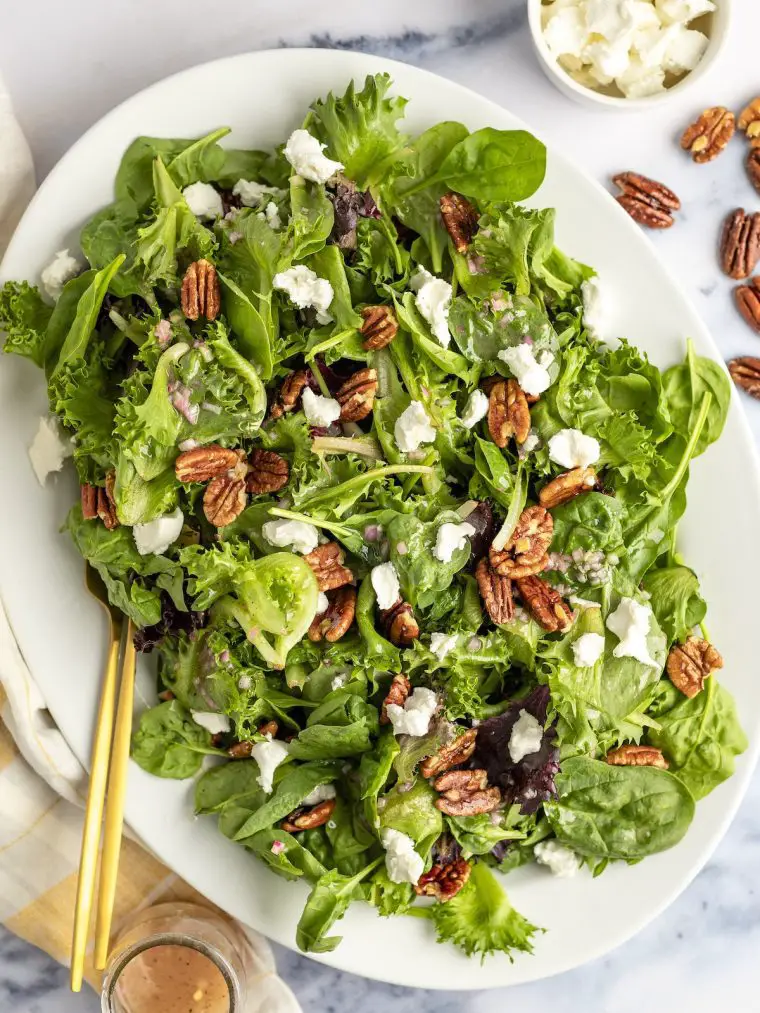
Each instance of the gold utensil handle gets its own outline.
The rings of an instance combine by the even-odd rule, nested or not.
[[[91,757],[91,769],[82,840],[76,897],[70,975],[70,986],[72,991],[79,992],[82,986],[84,965],[95,884],[98,850],[100,839],[113,725],[119,651],[122,628],[122,622],[111,621],[110,642],[101,693]]]
[[[108,778],[105,823],[99,883],[95,940],[94,963],[96,969],[104,969],[107,962],[121,843],[132,724],[135,670],[134,628],[132,622],[128,620],[116,719]]]

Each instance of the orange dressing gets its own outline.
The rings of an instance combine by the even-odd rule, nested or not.
[[[173,944],[154,946],[132,959],[120,976],[116,989],[116,995],[125,1013],[229,1013],[230,999],[228,987],[220,970],[208,957],[191,947]]]

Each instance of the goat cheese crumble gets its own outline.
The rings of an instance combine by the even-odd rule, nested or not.
[[[402,452],[406,453],[415,451],[423,444],[435,441],[436,429],[430,424],[430,420],[421,402],[414,399],[397,419],[394,426],[394,435],[397,445]]]
[[[449,314],[452,300],[452,287],[450,283],[431,274],[422,266],[410,280],[409,284],[411,289],[415,294],[415,302],[421,315],[429,325],[433,334],[443,347],[448,347],[451,339],[448,322]]]
[[[286,745],[278,740],[269,739],[262,742],[255,743],[252,749],[252,756],[256,761],[259,767],[260,773],[256,780],[267,795],[273,791],[273,778],[275,770],[288,757],[288,750]]]
[[[448,654],[457,646],[457,634],[447,635],[440,632],[435,632],[431,634],[430,645],[430,650],[437,657],[439,661],[443,661]]]
[[[282,189],[261,184],[255,181],[249,181],[242,178],[237,181],[232,190],[233,195],[238,197],[243,205],[247,207],[258,207],[263,204],[266,199],[273,197],[282,197],[285,193]]]
[[[526,756],[538,751],[541,747],[544,731],[543,727],[534,716],[522,708],[512,729],[508,746],[510,757],[513,763],[518,763]]]
[[[577,853],[561,844],[556,840],[540,841],[534,848],[534,855],[538,863],[547,866],[552,874],[560,878],[568,878],[576,874],[579,868],[579,861]]]
[[[324,801],[330,800],[336,798],[336,790],[333,784],[323,784],[316,787],[301,801],[301,805],[308,806],[314,806]]]
[[[326,324],[332,322],[333,318],[328,312],[334,296],[332,285],[325,279],[319,278],[314,271],[301,263],[283,272],[278,272],[273,279],[273,288],[285,292],[296,307],[300,309],[312,308],[316,310],[317,323]]]
[[[645,665],[656,667],[657,663],[650,657],[647,641],[653,615],[652,609],[629,597],[623,597],[618,606],[607,618],[606,627],[620,639],[613,651],[613,657],[631,657]]]
[[[596,439],[585,435],[579,430],[570,428],[561,430],[549,439],[548,443],[549,457],[551,461],[566,469],[585,468],[597,462],[601,452],[600,444]]]
[[[307,386],[303,391],[302,398],[302,405],[306,418],[311,425],[321,427],[328,427],[339,418],[341,411],[341,404],[335,399],[316,394]]]
[[[216,712],[209,712],[194,710],[191,709],[191,716],[196,723],[208,731],[211,735],[215,735],[229,732],[231,729],[231,723],[230,719],[227,715]]]
[[[592,667],[599,659],[603,655],[605,643],[605,639],[602,635],[591,632],[583,634],[574,642],[572,646],[575,664],[579,667]]]
[[[486,394],[482,390],[478,389],[470,394],[461,415],[461,421],[465,428],[471,429],[488,414],[489,406],[489,400]]]
[[[376,596],[378,608],[385,610],[391,608],[400,598],[400,588],[398,575],[392,562],[386,562],[372,568],[370,575],[371,583]]]
[[[51,473],[60,472],[66,459],[72,456],[74,448],[72,441],[63,439],[56,420],[51,417],[40,417],[37,431],[28,451],[30,462],[40,485],[44,485],[47,477]]]
[[[271,544],[278,547],[292,547],[295,551],[305,555],[314,550],[318,546],[319,537],[317,528],[310,524],[300,521],[288,520],[283,518],[265,522],[262,527],[262,532],[266,540]]]
[[[66,283],[78,274],[82,269],[82,265],[79,260],[71,255],[67,248],[56,253],[53,259],[41,272],[40,279],[43,289],[53,301],[57,301]]]
[[[553,355],[547,350],[541,351],[536,357],[531,345],[526,342],[519,345],[506,348],[498,351],[498,358],[505,362],[525,393],[532,396],[537,396],[544,392],[552,383],[548,369],[554,360]]]
[[[380,831],[380,837],[382,845],[385,850],[385,864],[389,879],[395,883],[417,883],[424,870],[425,863],[421,856],[416,852],[413,840],[407,835],[397,830],[390,828],[385,828]]]
[[[182,192],[189,209],[198,219],[213,220],[223,216],[224,210],[221,197],[217,190],[210,184],[202,182],[196,182],[184,188]]]
[[[426,734],[430,725],[430,721],[438,706],[438,698],[435,692],[427,688],[417,686],[402,705],[392,704],[387,705],[387,714],[393,728],[395,735],[408,735],[414,737],[419,737]]]
[[[294,169],[296,174],[307,180],[318,183],[323,184],[338,171],[343,168],[343,163],[329,159],[323,152],[327,145],[321,143],[305,129],[298,129],[292,132],[284,148],[284,156]]]
[[[476,529],[471,524],[464,522],[458,524],[447,522],[440,525],[437,531],[434,555],[440,561],[446,563],[450,562],[455,551],[468,547],[467,539],[476,533]]]
[[[181,533],[184,522],[184,516],[182,510],[178,507],[173,512],[161,516],[149,522],[134,525],[132,529],[134,541],[139,554],[144,555],[154,554],[159,555],[165,552],[168,547],[175,542]]]

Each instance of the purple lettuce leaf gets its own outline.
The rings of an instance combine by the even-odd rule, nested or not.
[[[204,627],[208,620],[209,615],[208,611],[182,611],[178,609],[168,595],[162,593],[162,616],[160,622],[151,626],[144,627],[136,632],[133,639],[135,650],[147,654],[160,644],[166,636],[177,635],[182,632],[189,634],[196,630]]]

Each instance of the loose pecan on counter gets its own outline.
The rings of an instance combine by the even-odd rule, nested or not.
[[[353,622],[355,615],[357,597],[355,589],[350,586],[344,586],[331,593],[328,597],[329,603],[328,609],[324,612],[315,616],[308,631],[308,637],[313,642],[319,642],[325,640],[331,643],[340,640],[348,630]]]
[[[336,589],[351,583],[353,579],[352,571],[343,565],[345,556],[344,551],[337,542],[328,542],[321,545],[303,557],[315,574],[319,590],[324,592]]]
[[[489,549],[489,561],[491,566],[499,575],[515,579],[530,576],[545,570],[548,562],[548,549],[553,537],[553,519],[544,506],[538,505],[526,508],[520,516],[513,532],[503,550]]]
[[[474,753],[477,742],[477,728],[471,728],[446,745],[442,746],[433,756],[427,757],[421,761],[419,769],[423,777],[429,778],[464,764]]]
[[[525,607],[535,621],[549,632],[565,631],[572,624],[573,613],[570,607],[553,587],[536,575],[515,580],[515,585]]]
[[[760,147],[752,146],[748,153],[745,164],[747,174],[750,181],[756,190],[760,191]]]
[[[180,303],[183,314],[188,320],[196,321],[202,317],[209,321],[215,320],[219,314],[221,306],[220,285],[216,269],[213,264],[203,258],[190,264],[185,274],[182,282]]]
[[[419,626],[414,616],[413,610],[410,604],[400,599],[397,603],[389,609],[380,612],[380,619],[388,639],[395,645],[401,647],[410,646],[419,636]]]
[[[451,191],[442,196],[439,203],[442,220],[457,252],[461,254],[465,254],[477,230],[478,220],[478,211],[464,196]]]
[[[500,448],[505,447],[509,439],[513,436],[518,444],[524,443],[530,431],[531,421],[529,407],[525,394],[514,379],[507,380],[499,379],[490,386],[488,414],[487,418],[489,432],[494,443]]]
[[[390,306],[381,305],[365,306],[361,311],[363,322],[361,329],[361,333],[364,339],[362,347],[366,350],[379,350],[392,342],[398,332],[398,323],[394,311]]]
[[[275,452],[256,448],[249,458],[249,468],[246,481],[248,491],[255,495],[271,494],[280,490],[289,482],[289,466],[287,460]]]
[[[728,364],[728,370],[736,385],[753,397],[760,399],[760,358],[747,356],[731,360]]]
[[[681,206],[680,200],[674,192],[663,184],[641,174],[628,171],[613,176],[613,182],[623,192],[615,198],[618,202],[637,223],[649,228],[668,228],[674,224],[673,212],[679,210]]]
[[[380,720],[380,724],[389,724],[390,720],[387,713],[387,709],[389,705],[403,706],[411,691],[411,683],[407,677],[399,673],[394,676],[389,689],[388,693],[383,701],[381,709]]]
[[[760,333],[760,278],[754,277],[746,284],[738,286],[734,289],[734,297],[737,308],[747,324],[754,330]]]
[[[672,683],[688,698],[696,696],[703,688],[705,680],[716,670],[723,668],[723,659],[715,647],[706,640],[691,636],[682,644],[675,644],[670,650],[666,665],[667,673]]]
[[[340,422],[357,422],[366,418],[373,410],[374,401],[378,386],[377,371],[373,368],[367,368],[356,372],[336,391],[335,398],[341,406]]]
[[[735,132],[735,115],[723,106],[717,106],[706,109],[695,122],[689,125],[684,132],[680,142],[682,149],[689,152],[696,163],[706,163],[717,157],[725,148]]]
[[[415,893],[420,896],[434,896],[441,904],[451,899],[467,884],[471,871],[471,864],[461,857],[445,864],[435,863],[429,871],[421,876],[415,887]]]
[[[491,565],[488,558],[484,556],[477,565],[475,575],[479,590],[489,616],[496,625],[501,625],[511,620],[514,614],[514,607],[512,593],[512,586],[510,578],[498,574]]]
[[[310,808],[299,807],[283,820],[280,825],[281,829],[289,833],[294,833],[319,827],[328,822],[336,806],[336,799],[328,799]]]
[[[539,504],[546,509],[554,508],[568,502],[581,494],[592,490],[598,487],[598,480],[594,469],[587,467],[573,469],[558,476],[543,487],[539,493]]]
[[[728,276],[737,280],[746,278],[752,273],[760,258],[760,213],[748,213],[739,207],[729,214],[724,223],[720,243],[720,261],[722,269]]]
[[[455,816],[469,816],[492,812],[501,804],[501,793],[499,787],[488,787],[486,770],[478,769],[474,770],[450,770],[437,777],[433,784],[434,789],[440,794],[435,801],[436,808],[448,815]]]
[[[749,141],[753,148],[760,147],[760,97],[755,97],[742,111],[738,119],[737,124],[738,129],[744,133]]]
[[[667,770],[669,765],[660,750],[654,747],[643,745],[624,745],[609,752],[605,758],[607,763],[611,765],[628,766],[651,766]]]

